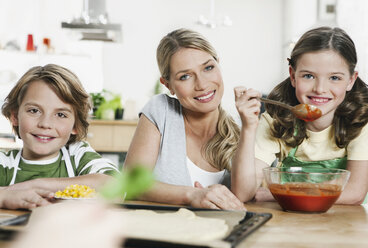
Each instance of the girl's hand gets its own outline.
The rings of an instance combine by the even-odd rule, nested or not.
[[[7,209],[30,209],[35,208],[41,206],[49,205],[51,200],[53,196],[53,193],[49,191],[41,189],[14,190],[6,189],[0,189],[0,207]]]
[[[239,210],[246,211],[244,205],[226,186],[218,184],[212,185],[208,187],[204,188],[199,182],[195,182],[195,190],[191,197],[190,204],[191,206],[201,208],[220,209]]]
[[[255,90],[251,89],[247,89],[244,87],[240,86],[234,88],[235,102],[236,107],[239,114],[241,118],[242,124],[244,128],[256,128],[258,124],[259,117],[261,104],[259,100],[257,98],[261,97],[261,93]]]

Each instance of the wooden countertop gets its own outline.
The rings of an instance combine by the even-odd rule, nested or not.
[[[283,211],[276,202],[264,202],[262,203],[249,203],[245,204],[248,210],[254,212],[264,212],[271,213],[273,216],[269,221],[253,233],[240,244],[237,247],[241,248],[246,247],[271,247],[276,248],[280,247],[284,248],[313,247],[334,248],[347,247],[351,248],[356,247],[368,247],[368,206],[357,206],[335,205],[325,213],[313,214],[303,213],[287,212]],[[18,215],[26,212],[23,211],[0,210],[0,213],[13,214]],[[7,242],[0,241],[0,247],[5,247]],[[163,205],[161,204],[153,203],[157,205]]]
[[[325,213],[295,213],[282,211],[281,207],[275,202],[264,202],[262,203],[249,203],[245,205],[249,211],[260,212],[267,212],[272,213],[273,217],[263,226],[247,238],[239,247],[279,247],[286,248],[291,247],[295,248],[300,247],[322,247],[327,248],[331,247],[335,248],[368,247],[368,206],[357,206],[335,205]]]

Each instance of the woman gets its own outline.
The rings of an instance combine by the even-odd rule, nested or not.
[[[163,94],[154,96],[151,100],[142,110],[136,132],[129,149],[125,163],[128,168],[140,163],[152,169],[157,180],[153,188],[140,198],[144,200],[177,204],[189,205],[196,207],[219,209],[234,209],[245,210],[244,206],[225,185],[230,186],[230,177],[231,161],[236,149],[239,138],[239,129],[231,117],[227,115],[220,105],[224,90],[224,86],[216,52],[208,41],[199,34],[191,30],[179,29],[168,34],[161,41],[157,49],[157,60],[161,75],[160,82],[167,87],[172,95],[176,95],[176,99]]]

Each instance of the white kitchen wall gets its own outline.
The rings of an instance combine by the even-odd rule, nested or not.
[[[25,46],[27,33],[33,33],[36,44],[40,42],[43,37],[50,37],[57,54],[81,54],[85,56],[89,51],[92,58],[96,58],[101,54],[102,58],[101,65],[94,63],[95,69],[88,65],[75,71],[86,86],[97,79],[101,79],[101,85],[86,88],[98,89],[100,86],[121,94],[124,102],[132,98],[135,102],[137,112],[152,95],[154,84],[159,76],[155,55],[156,48],[161,38],[169,32],[177,28],[184,27],[199,31],[211,41],[219,53],[225,84],[225,95],[223,104],[231,113],[235,113],[232,90],[234,86],[241,84],[267,93],[275,83],[281,80],[283,76],[281,72],[284,65],[282,57],[282,30],[283,0],[215,0],[215,12],[218,18],[227,15],[233,20],[233,26],[210,29],[196,24],[199,14],[210,16],[210,0],[136,0],[132,1],[120,0],[106,0],[106,7],[111,23],[122,23],[122,43],[104,43],[99,46],[96,42],[76,41],[70,38],[70,31],[61,29],[61,21],[67,21],[80,14],[82,9],[82,0],[0,0],[0,45],[4,46],[6,42],[13,39],[18,41],[23,50]],[[61,61],[55,58],[55,63]],[[97,66],[101,66],[100,73]]]
[[[235,114],[233,91],[233,87],[240,84],[257,89],[266,93],[277,82],[282,78],[281,72],[282,50],[282,22],[283,0],[215,0],[215,12],[219,18],[224,15],[229,15],[233,22],[233,26],[210,29],[196,24],[199,14],[210,16],[210,0],[188,0],[184,1],[172,0],[160,0],[150,1],[146,0],[126,1],[120,1],[108,0],[107,5],[108,11],[113,22],[121,22],[123,29],[123,41],[121,46],[106,44],[104,52],[104,66],[105,84],[107,88],[115,89],[123,94],[124,98],[140,99],[138,108],[150,98],[154,84],[159,77],[155,54],[157,45],[162,37],[172,30],[183,27],[199,31],[211,41],[219,54],[225,83],[225,94],[223,104],[226,109]]]
[[[339,0],[337,8],[338,13],[337,20],[338,25],[346,31],[350,35],[354,42],[356,46],[358,57],[358,62],[357,69],[361,78],[367,83],[368,81],[368,16],[367,14],[368,10],[368,1],[364,0]]]
[[[155,55],[156,48],[161,38],[169,32],[177,28],[184,27],[199,31],[211,41],[219,53],[225,84],[224,108],[236,117],[232,87],[240,84],[254,88],[266,94],[273,86],[287,76],[287,61],[291,48],[290,44],[297,39],[307,30],[317,25],[317,3],[332,1],[330,0],[260,0],[215,0],[215,12],[218,19],[228,14],[234,24],[230,27],[221,27],[210,29],[196,24],[199,14],[210,16],[210,0],[106,0],[106,7],[111,23],[122,23],[122,43],[107,43],[87,41],[77,41],[70,30],[61,29],[61,21],[68,21],[82,13],[82,0],[0,0],[0,48],[10,40],[16,40],[24,51],[27,33],[32,33],[38,46],[43,37],[49,37],[55,49],[55,55],[46,55],[19,53],[0,53],[0,83],[1,95],[5,95],[4,85],[3,81],[10,77],[13,81],[30,65],[28,59],[32,59],[33,63],[60,63],[75,70],[89,92],[99,90],[103,87],[114,92],[121,94],[124,102],[130,99],[136,102],[134,111],[138,111],[152,95],[154,85],[159,76]],[[357,45],[360,62],[359,67],[364,80],[368,72],[367,67],[368,56],[367,41],[368,33],[365,28],[368,24],[366,14],[368,5],[366,0],[337,0],[338,14],[336,24],[344,28],[352,37]],[[9,67],[14,67],[15,74],[9,73]]]

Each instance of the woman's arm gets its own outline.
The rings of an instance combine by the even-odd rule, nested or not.
[[[190,205],[194,207],[212,208],[231,209],[238,209],[245,210],[243,205],[224,185],[214,185],[205,188],[174,185],[164,183],[156,181],[153,187],[146,193],[142,195],[139,199],[149,201],[183,205]],[[159,153],[161,136],[156,126],[146,117],[142,113],[138,125],[128,151],[124,166],[128,169],[137,165],[137,164],[145,166],[150,170],[154,169]]]
[[[347,184],[344,190],[339,198],[336,203],[339,204],[350,204],[357,205],[361,204],[364,200],[366,196],[368,189],[368,161],[348,160],[347,165],[347,170],[349,170],[351,174]]]
[[[143,114],[142,114],[140,118],[133,138],[130,145],[123,168],[129,169],[137,165],[146,166],[149,170],[153,171],[159,154],[161,134],[155,125]],[[190,189],[190,187],[178,186],[166,184],[156,181],[153,187],[145,194],[140,197],[141,200],[144,200],[158,202],[164,202],[174,204],[189,204],[186,198],[187,193]]]

